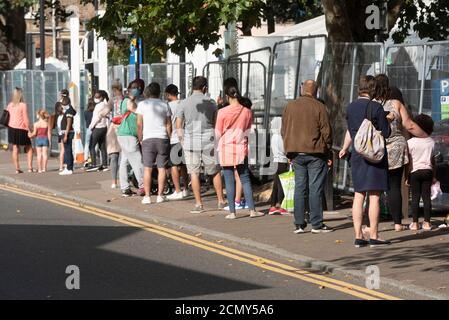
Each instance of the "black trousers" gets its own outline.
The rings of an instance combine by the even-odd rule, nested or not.
[[[424,206],[424,217],[426,222],[430,222],[432,206],[431,205],[431,187],[433,179],[433,174],[432,170],[418,170],[418,171],[411,173],[410,180],[412,196],[412,208],[413,222],[418,222],[419,211],[419,207],[420,199],[422,198]]]
[[[388,197],[388,203],[390,214],[391,214],[395,224],[402,224],[402,195],[401,190],[402,184],[402,180],[404,169],[403,167],[397,169],[389,170],[388,175],[390,189],[387,193]]]
[[[271,207],[275,207],[277,204],[281,205],[284,198],[284,194],[281,182],[279,176],[281,174],[289,171],[289,164],[287,163],[276,163],[278,164],[278,168],[275,177],[274,176],[273,186],[270,203],[271,201]]]
[[[108,159],[107,155],[106,142],[107,128],[93,128],[92,133],[90,145],[90,154],[93,166],[97,165],[96,153],[95,148],[98,143],[102,160],[102,166],[107,168],[108,164]]]

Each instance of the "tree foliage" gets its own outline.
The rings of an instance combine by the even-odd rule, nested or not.
[[[428,38],[432,40],[440,40],[447,39],[449,35],[449,30],[446,23],[449,10],[449,0],[442,0],[426,2],[421,0],[391,0],[387,1],[387,16],[389,29],[391,29],[397,24],[398,28],[393,35],[393,40],[398,43],[403,42],[411,32],[415,32],[422,39]],[[374,3],[381,8],[386,1],[372,0],[323,0],[322,2],[326,18],[326,22],[330,40],[337,41],[371,42],[375,40],[375,35],[380,33],[374,30],[367,30],[365,24],[367,16],[365,11],[368,6]],[[380,37],[381,41],[386,39],[389,35],[385,34]]]

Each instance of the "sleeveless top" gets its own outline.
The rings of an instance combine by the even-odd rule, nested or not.
[[[47,138],[48,136],[48,127],[46,128],[37,128],[37,132],[36,136],[39,138]]]
[[[386,141],[386,145],[387,149],[388,157],[389,170],[397,169],[409,163],[408,154],[408,150],[407,141],[403,134],[402,118],[400,114],[394,106],[392,100],[387,100],[384,105],[384,110],[391,113],[395,116],[395,120],[390,123],[391,131],[391,135]]]

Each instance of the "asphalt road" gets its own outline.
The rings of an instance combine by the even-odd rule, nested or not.
[[[324,290],[317,285],[294,279],[166,238],[162,236],[47,202],[0,190],[0,299],[230,299],[249,300],[268,299],[356,299],[352,296],[330,289]],[[66,274],[67,266],[75,266],[79,271],[79,290],[68,290],[66,286],[67,278],[73,280],[74,273]],[[68,281],[73,285],[77,281]]]

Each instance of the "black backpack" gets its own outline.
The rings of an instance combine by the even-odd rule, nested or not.
[[[0,118],[0,125],[6,127],[8,127],[9,121],[10,119],[10,115],[8,110],[4,109]]]

